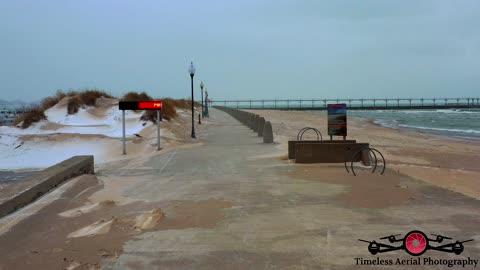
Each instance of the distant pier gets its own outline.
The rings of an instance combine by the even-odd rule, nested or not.
[[[480,98],[389,98],[380,99],[374,98],[348,99],[285,99],[263,100],[227,100],[211,101],[211,106],[222,106],[231,108],[248,109],[295,110],[326,110],[328,104],[336,104],[343,103],[347,104],[349,109],[354,110],[412,110],[435,109],[448,109],[457,108],[461,109],[480,108]]]

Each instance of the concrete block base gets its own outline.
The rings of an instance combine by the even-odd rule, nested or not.
[[[55,188],[62,183],[70,179],[83,174],[94,174],[94,156],[75,156],[44,170],[38,174],[33,175],[14,184],[9,185],[2,190],[2,194],[0,198],[0,218],[7,215],[32,202],[44,194]]]

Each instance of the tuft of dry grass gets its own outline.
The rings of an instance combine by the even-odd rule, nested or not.
[[[32,123],[38,122],[46,119],[43,108],[41,105],[34,105],[30,107],[29,107],[24,114],[22,114],[16,119],[14,124],[17,125],[21,123],[22,123],[21,128],[25,129],[29,127]]]
[[[154,99],[150,96],[145,92],[138,93],[136,92],[128,92],[128,93],[124,95],[121,99],[123,101],[151,101]]]
[[[78,112],[82,102],[80,98],[77,96],[73,96],[75,97],[71,97],[68,102],[67,109],[68,114],[74,114]]]
[[[76,96],[80,99],[81,105],[92,106],[94,106],[97,99],[98,98],[102,97],[109,98],[113,98],[115,97],[108,93],[104,91],[96,89],[92,89],[94,90],[86,90],[79,92],[76,93]]]

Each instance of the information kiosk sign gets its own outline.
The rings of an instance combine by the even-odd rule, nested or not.
[[[333,136],[342,136],[345,138],[347,135],[347,104],[328,104],[327,108],[328,110],[328,135]]]

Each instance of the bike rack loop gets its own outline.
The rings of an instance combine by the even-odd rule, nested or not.
[[[301,129],[297,135],[297,141],[301,141],[303,138],[304,133],[309,130],[311,130],[315,131],[317,138],[317,140],[323,140],[323,137],[321,133],[318,129],[310,127],[305,127]]]
[[[321,133],[318,129],[312,128],[309,129],[307,129],[303,130],[300,136],[300,140],[304,139],[303,138],[304,133],[309,130],[311,129],[315,131],[317,135],[317,139],[318,141],[320,136],[320,140],[324,141],[323,140],[323,137]]]
[[[359,146],[353,147],[352,149],[348,150],[345,156],[344,166],[347,172],[350,173],[347,166],[348,157],[350,157],[353,151],[357,149],[359,149],[358,151],[364,150],[365,149],[369,149],[370,151],[368,152],[372,153],[375,159],[375,164],[372,170],[372,173],[374,173],[376,169],[378,164],[378,160],[376,155],[375,152],[371,151],[369,148],[370,147],[362,146],[361,145]],[[355,151],[355,155],[356,157],[356,153]]]
[[[383,175],[385,171],[386,167],[386,162],[384,157],[382,153],[381,155],[381,152],[374,148],[367,148],[371,151],[374,151],[378,153],[382,157],[383,163],[383,167],[382,171],[380,175]],[[352,173],[356,176],[353,165],[353,161],[358,154],[359,154],[362,149],[361,149],[359,150],[358,150],[352,160],[351,165]]]

